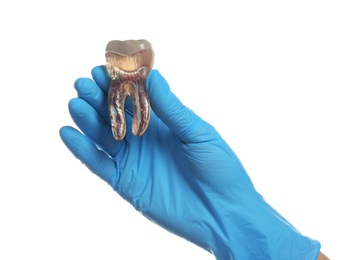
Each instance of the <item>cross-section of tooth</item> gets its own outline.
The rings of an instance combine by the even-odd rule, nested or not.
[[[106,67],[111,79],[108,95],[108,106],[112,127],[113,137],[118,140],[122,140],[126,134],[126,124],[124,103],[128,96],[132,99],[133,108],[132,133],[137,136],[141,136],[147,128],[150,120],[150,103],[145,84],[147,75],[152,68],[154,61],[154,52],[150,43],[146,40],[131,40],[123,41],[115,40],[109,42],[106,47]]]

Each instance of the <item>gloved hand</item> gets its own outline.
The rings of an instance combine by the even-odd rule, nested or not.
[[[151,103],[151,119],[146,132],[140,138],[131,133],[131,115],[127,112],[127,133],[124,140],[116,141],[112,135],[107,107],[107,94],[110,79],[104,66],[97,66],[92,71],[93,79],[81,78],[74,83],[79,97],[71,100],[69,104],[70,113],[74,121],[83,134],[68,125],[60,129],[61,138],[73,154],[79,159],[94,173],[103,179],[145,216],[166,229],[196,244],[214,254],[217,259],[265,259],[294,259],[316,259],[320,251],[320,243],[302,235],[267,203],[255,189],[240,161],[214,128],[181,103],[171,91],[168,84],[158,71],[152,70],[147,79],[147,88]],[[126,109],[132,110],[129,98],[127,99]]]

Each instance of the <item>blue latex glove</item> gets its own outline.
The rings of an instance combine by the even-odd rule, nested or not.
[[[262,259],[295,260],[316,259],[320,251],[320,243],[302,235],[280,215],[258,194],[244,168],[234,153],[214,128],[181,103],[171,91],[165,79],[155,70],[151,71],[147,79],[147,86],[152,108],[150,123],[144,135],[138,138],[131,133],[131,115],[127,114],[127,134],[124,140],[116,141],[112,135],[107,107],[107,93],[110,80],[104,66],[98,66],[91,71],[93,79],[81,78],[74,83],[79,96],[69,102],[70,115],[83,134],[69,126],[61,127],[60,134],[62,139],[71,152],[87,166],[90,170],[108,183],[125,199],[144,215],[166,229],[196,244],[214,254],[217,259]],[[129,98],[126,105],[128,110],[132,110]]]

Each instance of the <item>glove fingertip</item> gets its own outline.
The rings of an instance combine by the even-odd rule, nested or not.
[[[169,96],[171,91],[169,86],[167,82],[161,74],[160,74],[158,70],[151,70],[147,78],[146,82],[148,94],[153,110],[159,114],[162,114],[158,112],[163,109],[166,105],[166,102],[170,103],[170,99]]]
[[[97,84],[103,91],[107,93],[109,88],[110,80],[106,67],[103,65],[99,65],[101,66],[97,66],[92,69],[91,72],[92,77]]]
[[[92,142],[89,138],[83,135],[76,129],[70,126],[64,126],[60,128],[59,133],[62,140],[66,146],[71,152],[74,156],[89,168],[89,170],[111,185],[112,181],[116,179],[114,175],[116,172],[116,167],[113,161],[109,158],[107,154],[99,150]]]
[[[98,76],[100,72],[102,74],[106,71],[106,67],[103,65],[99,65],[94,67],[91,70],[91,74],[94,78],[94,76]]]
[[[73,141],[75,138],[74,138],[78,131],[72,127],[70,126],[64,126],[59,129],[59,133],[60,137],[69,150],[75,155],[74,149],[75,151]]]
[[[59,133],[59,134],[62,140],[65,140],[66,138],[66,136],[72,127],[70,126],[62,126],[61,128],[60,126]]]
[[[200,119],[192,110],[185,106],[173,92],[171,92],[169,85],[163,76],[156,70],[152,70],[147,79],[148,92],[151,102],[152,108],[157,116],[170,128],[171,128],[174,133],[185,141],[191,138],[189,135],[193,130],[195,125],[199,124]]]
[[[94,86],[94,82],[89,78],[84,78],[83,77],[76,79],[76,81],[74,83],[74,87],[76,90],[79,96],[90,96],[94,95],[94,90],[95,90]]]
[[[219,138],[217,131],[209,124],[202,119],[195,113],[181,102],[177,96],[173,93],[164,77],[156,70],[152,70],[147,78],[148,94],[151,101],[152,108],[157,116],[179,137],[185,142],[202,141],[215,138]]]
[[[80,106],[83,101],[79,98],[73,98],[69,100],[68,104],[68,108],[70,112],[75,112]]]

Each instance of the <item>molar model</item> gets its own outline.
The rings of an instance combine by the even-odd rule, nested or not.
[[[150,118],[150,103],[145,84],[147,75],[152,68],[154,60],[154,52],[150,43],[146,40],[129,40],[123,41],[115,40],[109,42],[106,47],[106,67],[111,79],[108,95],[108,106],[111,122],[113,135],[116,140],[123,140],[126,134],[126,128],[125,109],[124,104],[127,97],[130,96],[133,106],[132,133],[137,136],[143,135],[148,126]]]

